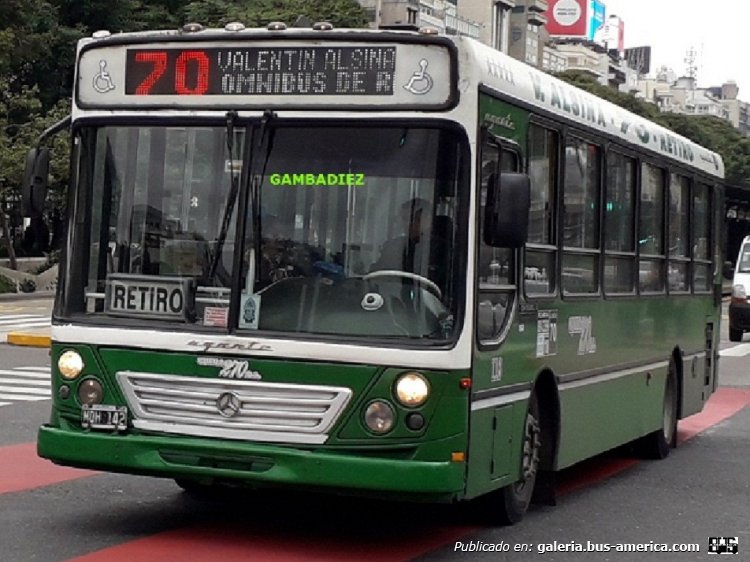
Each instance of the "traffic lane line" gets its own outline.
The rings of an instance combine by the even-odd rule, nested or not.
[[[734,415],[750,404],[750,389],[724,387],[717,389],[705,406],[703,411],[681,420],[678,426],[678,444],[684,443],[696,435]]]
[[[383,535],[377,540],[367,537],[346,536],[334,529],[331,533],[320,533],[313,537],[294,538],[290,529],[266,528],[260,530],[251,522],[232,522],[225,525],[198,525],[160,533],[97,551],[72,559],[67,562],[190,562],[221,560],[225,562],[244,562],[252,560],[267,560],[277,562],[299,562],[313,560],[383,562],[406,561],[452,543],[480,530],[478,526],[459,526],[429,527],[429,520],[426,528],[406,525],[405,536]],[[682,421],[677,440],[682,443],[708,428],[732,416],[750,403],[750,391],[730,388],[718,390],[709,401],[703,411]],[[569,473],[577,475],[560,483],[556,489],[559,495],[564,495],[583,487],[589,486],[637,465],[641,461],[634,459],[604,459],[594,458]]]
[[[259,531],[243,527],[240,522],[220,526],[216,524],[190,527],[161,533],[72,559],[68,562],[234,562],[262,561],[285,562],[342,561],[381,562],[395,560],[409,560],[472,532],[475,528],[461,527],[439,530],[440,540],[436,542],[435,529],[426,529],[420,534],[408,529],[403,530],[404,535],[395,538],[391,535],[377,539],[358,537],[341,538],[340,534],[319,535],[296,539],[289,536],[295,531],[286,528],[282,531],[265,529]]]
[[[97,474],[97,472],[58,466],[48,460],[38,457],[36,450],[36,443],[24,443],[15,445],[0,447],[0,494],[24,491],[36,488],[87,477]]]

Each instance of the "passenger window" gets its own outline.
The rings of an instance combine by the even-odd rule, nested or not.
[[[501,148],[493,139],[488,139],[482,149],[482,162],[479,180],[479,213],[480,217],[478,235],[479,254],[477,266],[478,293],[476,322],[478,339],[483,344],[490,345],[498,343],[510,317],[515,291],[515,267],[513,250],[506,248],[494,248],[484,242],[483,229],[488,187],[496,175],[504,171],[518,171],[520,167],[518,156],[512,151]]]

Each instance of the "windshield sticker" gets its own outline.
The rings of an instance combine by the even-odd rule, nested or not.
[[[558,314],[558,310],[539,310],[537,316],[537,336],[536,357],[542,357],[557,355],[557,337],[558,331],[557,326]]]
[[[339,173],[315,174],[311,173],[293,174],[277,174],[270,174],[269,180],[271,185],[276,186],[321,186],[328,187],[343,186],[347,187],[356,186],[364,186],[365,176],[363,173]]]
[[[241,299],[239,325],[240,328],[257,330],[258,326],[259,313],[261,301],[261,297],[257,294],[246,295],[242,294]]]
[[[110,315],[132,317],[146,317],[169,320],[186,321],[192,316],[194,293],[192,289],[192,278],[133,275],[123,274],[109,274],[106,279],[106,291],[105,312]]]
[[[206,307],[204,310],[203,324],[206,326],[219,327],[227,327],[228,323],[228,315],[229,309],[224,307]]]

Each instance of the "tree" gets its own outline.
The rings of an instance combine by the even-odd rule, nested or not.
[[[363,8],[354,0],[247,0],[243,1],[221,0],[195,0],[187,4],[184,11],[185,21],[194,21],[207,26],[221,26],[233,21],[243,22],[247,27],[264,26],[273,21],[281,21],[290,26],[301,16],[306,16],[313,21],[327,21],[338,27],[364,27],[368,21]]]

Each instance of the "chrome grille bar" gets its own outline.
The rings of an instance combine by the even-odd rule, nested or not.
[[[134,427],[147,431],[243,440],[314,444],[322,444],[328,439],[328,432],[345,408],[352,395],[351,389],[344,387],[274,383],[252,380],[230,380],[128,371],[120,371],[116,377],[132,412]],[[231,394],[239,405],[230,415],[222,414],[218,405],[219,396]]]

